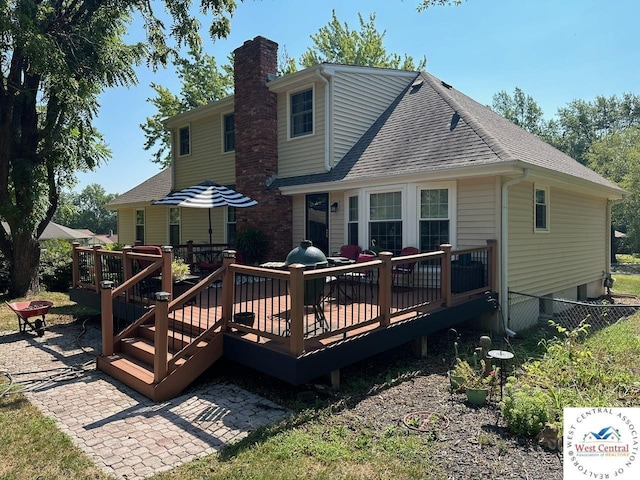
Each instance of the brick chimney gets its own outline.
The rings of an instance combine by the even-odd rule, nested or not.
[[[237,190],[254,198],[259,204],[255,207],[237,209],[237,227],[239,232],[248,226],[256,227],[268,237],[270,246],[265,260],[284,260],[292,247],[292,215],[291,198],[282,196],[278,190],[267,190],[267,180],[277,174],[278,168],[277,95],[269,90],[266,84],[269,77],[277,75],[277,43],[259,36],[246,42],[234,51],[234,67],[235,89],[234,93],[236,181]]]

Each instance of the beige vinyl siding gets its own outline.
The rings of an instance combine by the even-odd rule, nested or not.
[[[290,94],[310,88],[312,83],[302,88],[278,94],[278,105],[277,109],[278,121],[278,175],[282,178],[309,174],[326,172],[324,150],[325,152],[325,88],[323,84],[316,82],[314,88],[313,108],[314,112],[314,133],[290,139],[288,135],[289,123],[288,119],[289,111],[288,107]]]
[[[333,85],[333,151],[334,155],[333,160],[334,164],[341,160],[357,141],[389,106],[407,86],[416,74],[410,73],[410,80],[405,76],[379,74],[338,71],[332,79]]]
[[[496,215],[498,215],[496,190],[494,177],[481,177],[470,179],[458,180],[457,191],[457,248],[467,248],[486,245],[488,239],[497,239],[499,234],[497,226],[498,222]]]
[[[606,200],[551,187],[549,191],[549,233],[534,233],[533,196],[534,184],[524,183],[511,187],[509,191],[509,288],[514,291],[525,293],[542,295],[573,288],[600,279],[606,269],[608,255],[607,251]]]
[[[145,208],[145,243],[152,245],[164,245],[168,244],[168,210],[164,207],[157,206]]]
[[[135,242],[135,209],[131,208],[121,208],[117,210],[118,220],[118,242],[124,245],[133,245]]]
[[[209,236],[208,209],[181,207],[181,239],[183,244],[190,240],[197,244],[209,244]],[[213,208],[211,211],[212,237],[213,243],[226,243],[225,238],[225,224],[224,226],[226,208]]]
[[[342,192],[339,193],[335,192],[330,194],[329,201],[329,253],[332,254],[339,251],[340,247],[346,243],[345,238],[345,217],[347,206],[344,200],[344,196]],[[338,202],[338,211],[334,213],[331,212],[330,207],[334,202]]]
[[[292,220],[293,224],[292,227],[292,247],[299,245],[301,240],[305,239],[305,204],[306,204],[304,195],[295,195],[292,200]]]
[[[215,111],[209,116],[190,123],[191,145],[191,154],[187,156],[179,156],[175,158],[175,189],[179,189],[200,183],[205,180],[209,180],[226,185],[235,183],[235,157],[234,152],[222,153],[222,119],[221,112]],[[177,140],[174,134],[174,142]]]

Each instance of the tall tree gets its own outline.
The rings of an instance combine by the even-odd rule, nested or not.
[[[622,131],[636,125],[640,125],[640,96],[626,92],[621,98],[614,96],[608,97],[598,96],[594,101],[574,100],[566,107],[558,109],[555,130],[550,138],[552,144],[583,164],[587,163],[586,155],[590,147],[594,142],[614,133]]]
[[[139,0],[114,0],[110,2],[87,0],[64,2],[49,0],[0,1],[0,218],[8,223],[10,232],[0,229],[0,250],[9,264],[11,275],[10,296],[16,297],[39,289],[37,273],[40,251],[37,240],[57,208],[61,188],[72,182],[75,170],[94,168],[107,158],[107,150],[91,123],[98,109],[98,96],[105,88],[136,83],[134,67],[146,59],[152,66],[164,65],[171,54],[186,45],[192,48],[199,45],[198,22],[190,12],[191,0],[165,0],[161,2],[147,2]],[[210,34],[215,37],[226,36],[229,31],[229,17],[236,5],[235,0],[200,0],[200,12],[212,15]],[[125,43],[126,30],[135,13],[141,16],[147,36],[146,42]],[[167,30],[153,9],[162,9],[168,12],[172,23]],[[173,48],[167,43],[170,35],[176,40]]]
[[[541,136],[546,132],[548,127],[543,117],[543,111],[531,96],[526,94],[516,86],[512,95],[504,91],[500,91],[493,96],[492,103],[492,109],[513,123],[536,135]]]
[[[383,44],[385,32],[379,33],[375,26],[375,13],[370,13],[369,22],[365,22],[361,14],[358,14],[360,26],[360,31],[351,30],[346,22],[341,24],[333,9],[332,14],[332,20],[311,37],[314,44],[300,57],[300,62],[305,68],[324,62],[400,69],[407,70],[423,70],[426,65],[426,56],[416,65],[413,58],[405,54],[403,58],[398,54],[387,52]]]
[[[640,209],[640,126],[636,125],[629,128],[619,130],[593,142],[585,156],[588,166],[609,179],[617,183],[629,192],[629,195],[622,204],[615,205],[612,211],[612,224],[618,229],[626,233],[625,244],[634,253],[640,252],[640,217],[638,213]]]
[[[180,95],[175,95],[167,88],[151,82],[151,86],[156,93],[155,97],[147,100],[156,107],[157,112],[140,125],[145,134],[146,141],[144,146],[145,150],[156,149],[153,155],[153,161],[160,164],[163,169],[171,164],[170,133],[163,126],[162,122],[169,117],[212,102],[229,95],[233,86],[233,67],[229,64],[218,67],[215,58],[202,52],[202,47],[199,45],[189,50],[188,58],[177,58],[174,62],[177,69],[177,73],[182,83]]]
[[[87,186],[79,193],[75,193],[61,192],[58,209],[54,215],[53,220],[71,228],[78,229],[88,229],[97,234],[105,234],[111,231],[117,231],[117,216],[115,211],[106,210],[105,205],[117,196],[117,194],[107,194],[102,186],[94,183]]]

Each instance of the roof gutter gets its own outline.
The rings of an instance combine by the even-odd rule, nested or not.
[[[324,102],[325,107],[324,109],[325,113],[324,126],[324,144],[325,142],[324,151],[324,162],[326,171],[330,171],[333,166],[331,160],[331,137],[330,133],[331,129],[331,108],[329,108],[330,96],[330,83],[326,76],[331,77],[332,73],[322,66],[316,70],[317,77],[323,82],[325,87],[324,90],[325,97]]]
[[[509,212],[508,205],[509,193],[508,191],[510,187],[525,180],[529,176],[530,172],[528,168],[523,168],[522,175],[503,184],[501,192],[501,278],[501,284],[500,293],[502,317],[503,325],[505,333],[510,336],[515,336],[516,332],[510,329],[508,324],[509,314],[508,291],[508,233],[508,220]]]

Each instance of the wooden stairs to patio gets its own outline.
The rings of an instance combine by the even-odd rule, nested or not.
[[[203,329],[176,319],[169,318],[167,346],[168,350],[167,359],[168,363],[167,374],[163,376],[153,372],[164,370],[156,365],[155,323],[144,323],[127,332],[125,337],[116,340],[114,344],[114,353],[107,356],[98,356],[97,367],[106,373],[156,402],[168,400],[176,396],[223,355],[223,337],[219,329]]]

